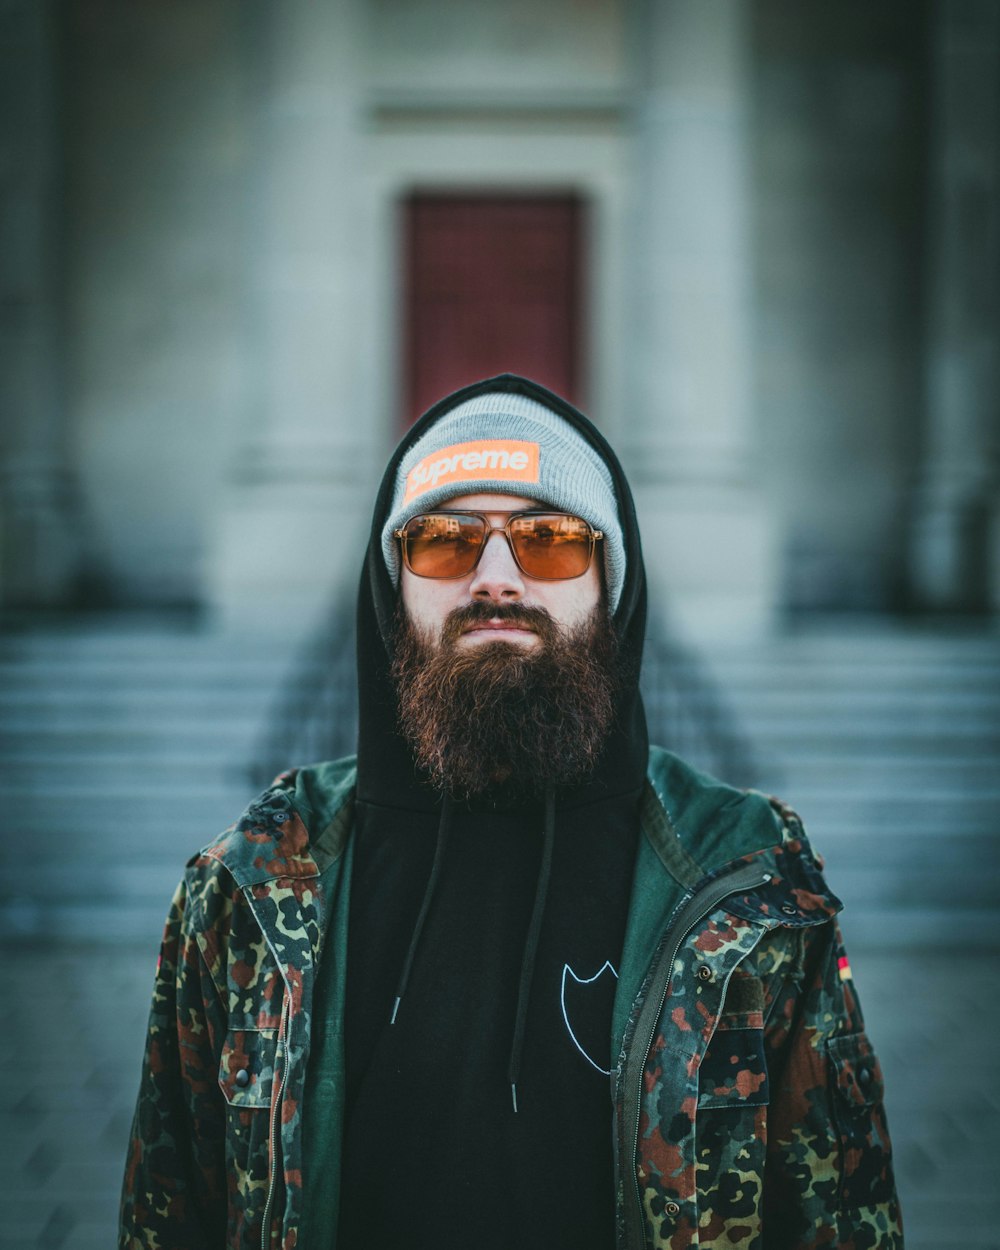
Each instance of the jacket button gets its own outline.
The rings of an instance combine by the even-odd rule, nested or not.
[[[250,1081],[250,1075],[247,1069],[240,1069],[235,1075],[235,1081],[236,1085],[242,1088],[247,1086]]]
[[[274,823],[279,825],[285,823],[288,818],[287,813],[281,811],[274,813],[272,819]]]
[[[789,903],[781,904],[781,910],[783,914],[790,916],[794,916],[798,914],[798,910],[796,906]]]
[[[696,974],[699,980],[706,981],[710,980],[713,974],[711,968],[707,965],[702,964],[698,968]]]
[[[668,1216],[675,1217],[680,1213],[680,1206],[676,1202],[668,1201],[665,1205],[665,1212]]]

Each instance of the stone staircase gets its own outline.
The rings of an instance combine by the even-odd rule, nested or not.
[[[0,938],[146,938],[157,933],[185,859],[239,815],[254,788],[245,773],[269,716],[292,677],[297,653],[282,641],[218,636],[182,621],[119,617],[11,630],[0,636],[0,806],[7,853],[0,878]],[[799,810],[826,860],[831,886],[849,903],[844,926],[853,941],[874,945],[920,945],[957,940],[958,917],[983,940],[994,941],[998,879],[996,814],[1000,800],[1000,633],[839,621],[805,628],[764,643],[709,648],[704,658],[721,698],[753,745],[763,789],[779,794]]]
[[[0,634],[0,797],[6,847],[17,846],[19,854],[5,856],[0,883],[0,937],[29,937],[130,939],[157,934],[186,859],[240,814],[252,792],[244,770],[254,741],[291,659],[272,640],[222,638],[184,621],[138,618],[80,620]]]
[[[997,946],[1000,870],[1000,633],[986,629],[836,620],[813,624],[769,641],[708,651],[706,664],[755,750],[761,776],[757,786],[786,800],[800,812],[815,846],[824,855],[829,884],[845,901],[844,929],[850,941],[875,946],[955,944],[974,931],[976,942]]]

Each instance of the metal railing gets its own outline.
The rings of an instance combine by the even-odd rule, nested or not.
[[[265,786],[286,767],[352,754],[357,746],[357,687],[355,649],[355,617],[353,604],[335,609],[324,626],[304,645],[268,714],[247,771],[254,786]],[[661,624],[655,624],[647,635],[640,683],[649,727],[650,741],[663,745],[697,767],[735,785],[750,786],[758,781],[760,772],[750,743],[698,653],[669,635]]]
[[[646,713],[650,742],[664,746],[696,767],[732,785],[750,787],[758,784],[764,774],[750,740],[721,688],[696,650],[673,636],[658,622],[652,622],[645,642],[640,683]]]
[[[289,679],[282,683],[266,716],[247,769],[250,782],[259,788],[268,785],[278,773],[294,765],[303,765],[355,753],[358,727],[355,607],[344,604],[330,613],[326,623],[307,639],[291,667]]]

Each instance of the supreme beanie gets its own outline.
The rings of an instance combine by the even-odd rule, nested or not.
[[[611,474],[599,454],[568,421],[536,400],[505,392],[479,394],[444,415],[409,449],[399,465],[391,508],[382,531],[382,552],[390,575],[398,585],[401,558],[394,532],[415,514],[436,509],[455,496],[476,493],[515,494],[581,517],[603,532],[605,578],[610,608],[613,613],[620,598],[625,572],[625,552]]]

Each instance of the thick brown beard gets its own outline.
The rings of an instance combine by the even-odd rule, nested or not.
[[[541,794],[547,786],[563,787],[579,783],[592,772],[613,721],[617,685],[616,638],[603,603],[583,625],[565,632],[544,609],[475,602],[448,614],[438,646],[419,635],[401,609],[397,617],[393,673],[397,687],[399,723],[419,766],[433,785],[460,799],[509,785],[520,794]],[[540,642],[529,648],[504,640],[461,647],[456,642],[469,625],[497,618],[519,621],[536,632]]]

